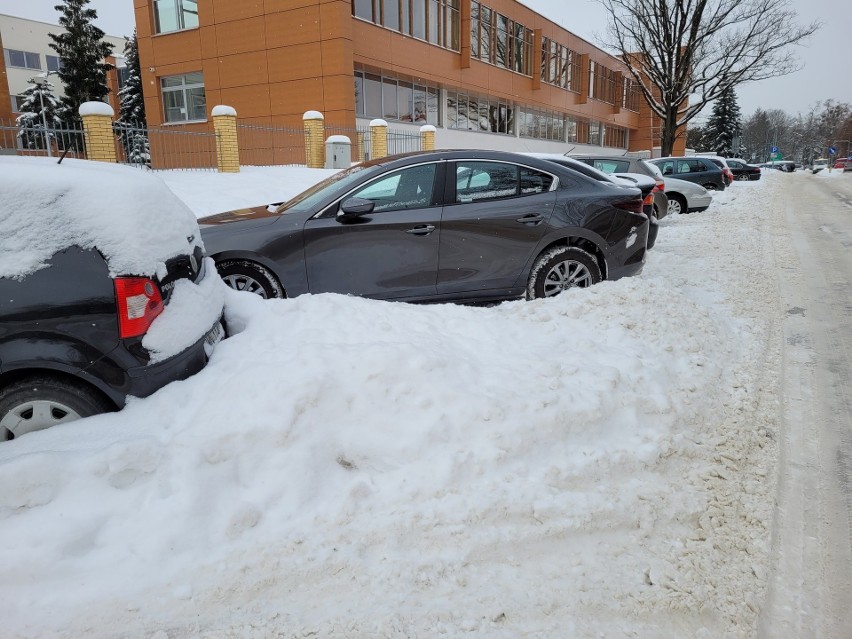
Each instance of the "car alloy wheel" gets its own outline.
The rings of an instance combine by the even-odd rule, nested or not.
[[[673,194],[668,194],[669,199],[668,210],[669,215],[674,215],[681,214],[686,212],[686,207],[685,202],[680,196]]]
[[[283,290],[272,273],[262,265],[246,260],[226,260],[216,265],[222,279],[231,289],[253,293],[265,299],[270,298],[281,298],[285,297]]]
[[[750,181],[748,174],[740,174],[742,175],[738,176],[737,180],[742,181]]]
[[[569,247],[564,246],[555,248],[540,256],[533,267],[527,292],[527,299],[535,299],[545,297],[552,297],[572,288],[585,288],[601,281],[601,272],[596,259],[586,251],[578,247]]]

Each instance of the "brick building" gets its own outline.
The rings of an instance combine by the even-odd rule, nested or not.
[[[380,116],[393,127],[417,129],[424,122],[437,126],[437,146],[546,151],[638,151],[652,148],[660,135],[651,114],[622,64],[615,58],[514,0],[169,0],[134,0],[148,124],[184,124],[207,130],[213,105],[230,104],[245,124],[299,126],[304,111],[321,110],[329,124],[351,129]]]

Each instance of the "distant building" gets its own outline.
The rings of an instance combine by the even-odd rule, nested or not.
[[[425,123],[436,125],[438,146],[562,152],[649,150],[659,143],[659,121],[649,110],[624,65],[616,58],[514,0],[261,0],[236,2],[232,0],[134,0],[147,119],[151,125],[178,123],[206,130],[212,107],[222,103],[236,108],[240,119],[250,124],[299,126],[304,112],[316,109],[324,114],[327,124],[348,129],[382,117],[394,128],[416,130]]]
[[[24,93],[31,84],[29,80],[36,75],[59,70],[60,61],[54,50],[49,46],[52,41],[48,34],[63,32],[63,27],[53,24],[0,14],[0,37],[2,41],[5,82],[0,74],[0,119],[12,117],[18,114]],[[118,103],[117,94],[124,65],[123,53],[125,40],[121,37],[106,36],[105,40],[113,46],[114,56],[107,60],[118,68],[108,73],[109,102],[118,114]],[[64,96],[64,87],[57,75],[50,74],[49,78],[58,97]]]

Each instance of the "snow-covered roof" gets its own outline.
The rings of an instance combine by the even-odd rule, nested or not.
[[[92,161],[65,159],[61,164],[50,158],[0,157],[0,277],[22,277],[44,267],[51,256],[63,248],[74,245],[84,248],[97,248],[105,257],[112,274],[154,275],[160,273],[166,259],[188,252],[188,237],[195,235],[194,243],[200,243],[198,227],[193,214],[168,188],[160,178],[133,168]]]

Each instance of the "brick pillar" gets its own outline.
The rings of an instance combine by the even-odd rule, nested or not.
[[[431,151],[435,150],[436,127],[432,125],[424,125],[420,127],[421,149],[423,151]]]
[[[371,155],[371,159],[383,158],[388,155],[387,133],[387,122],[382,119],[375,119],[370,122]]]
[[[324,116],[319,111],[306,111],[303,116],[303,121],[305,136],[305,152],[306,166],[309,168],[323,168],[325,164],[325,151],[324,142],[325,138],[324,123]]]
[[[219,172],[240,173],[239,149],[236,124],[237,111],[230,106],[218,105],[213,108],[212,115],[214,130],[217,136],[217,167]]]
[[[364,132],[358,131],[356,134],[356,160],[360,162],[365,161],[365,136]]]
[[[85,143],[87,159],[97,161],[116,163],[117,161],[113,121],[114,111],[108,104],[96,101],[81,103],[79,113],[83,121]]]

